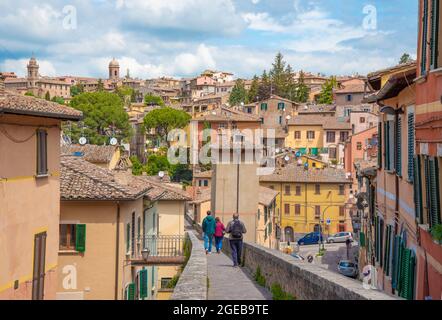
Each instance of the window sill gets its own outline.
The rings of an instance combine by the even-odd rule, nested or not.
[[[74,250],[66,250],[62,249],[64,250],[60,250],[59,249],[58,254],[63,255],[78,255],[82,254],[78,251]]]
[[[430,71],[430,74],[433,74],[438,77],[438,76],[442,76],[442,68],[436,68],[438,69],[434,69]]]
[[[39,174],[35,175],[35,177],[36,179],[47,178],[51,175],[48,174]]]
[[[416,84],[422,84],[426,82],[427,80],[427,75],[423,75],[421,76],[416,78],[414,81]]]

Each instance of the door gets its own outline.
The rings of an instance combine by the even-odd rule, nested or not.
[[[34,252],[33,271],[32,294],[32,300],[44,300],[44,289],[45,267],[46,241],[47,233],[43,232],[35,235],[34,244]]]

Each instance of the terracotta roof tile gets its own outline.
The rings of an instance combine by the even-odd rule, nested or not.
[[[89,144],[85,145],[65,145],[61,147],[61,153],[64,155],[74,155],[74,153],[82,153],[84,160],[95,163],[109,163],[115,153],[119,147],[118,146],[104,145],[92,145]]]

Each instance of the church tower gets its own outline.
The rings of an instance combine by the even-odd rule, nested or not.
[[[112,80],[116,80],[120,79],[120,66],[118,62],[114,57],[113,59],[109,64],[109,79]]]
[[[27,77],[27,85],[28,89],[36,89],[37,87],[37,83],[39,75],[39,66],[34,56],[32,56],[27,66],[27,72],[28,70]]]

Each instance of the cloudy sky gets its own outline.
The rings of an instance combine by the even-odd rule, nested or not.
[[[166,75],[179,77],[195,75],[207,68],[229,71],[240,77],[250,77],[268,69],[276,53],[280,50],[294,69],[338,75],[357,73],[362,74],[396,64],[403,52],[408,52],[415,58],[417,26],[417,1],[412,0],[168,0],[0,0],[0,71],[13,71],[24,76],[26,63],[33,52],[39,61],[41,75],[75,75],[107,77],[107,64],[113,56],[119,60],[123,75],[129,69],[132,76],[148,78]]]

